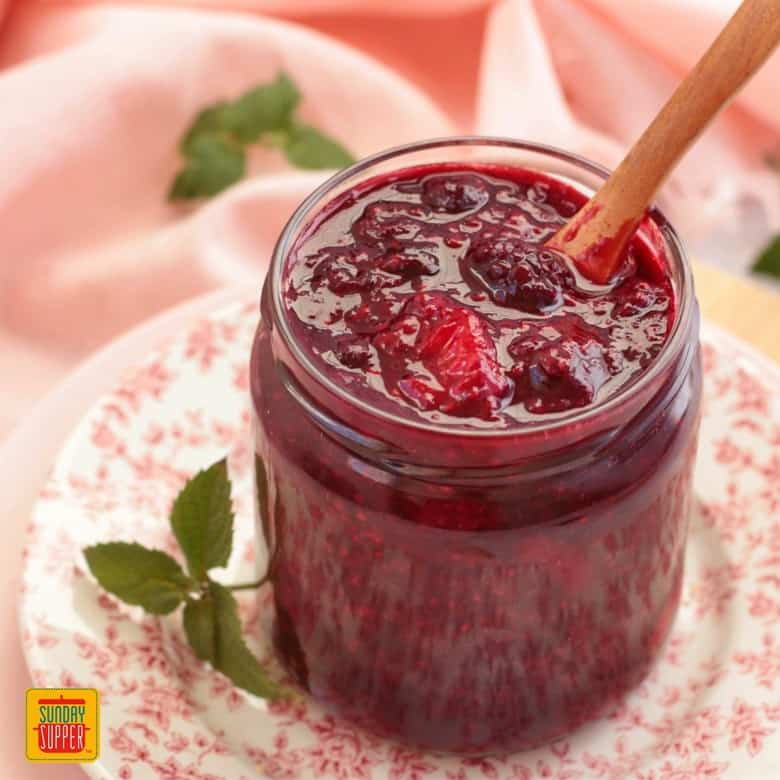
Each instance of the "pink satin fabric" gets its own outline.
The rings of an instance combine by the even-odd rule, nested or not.
[[[231,0],[147,0],[143,2],[0,1],[0,377],[0,436],[84,354],[157,311],[210,289],[238,281],[258,290],[274,239],[297,202],[327,174],[292,171],[276,153],[252,154],[252,177],[199,208],[168,205],[164,195],[178,164],[176,142],[198,109],[287,69],[303,92],[302,116],[342,141],[358,157],[407,141],[460,132],[503,134],[562,146],[613,165],[701,52],[737,2],[710,0]],[[685,159],[664,198],[676,224],[699,257],[743,269],[755,248],[780,224],[780,177],[765,164],[764,155],[778,141],[780,60],[777,55]]]

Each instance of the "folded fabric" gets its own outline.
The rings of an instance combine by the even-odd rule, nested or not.
[[[713,36],[737,2],[666,0],[500,0],[429,0],[423,3],[406,0],[210,0],[89,3],[0,0],[0,142],[3,164],[0,192],[0,433],[7,428],[81,356],[133,324],[170,305],[220,285],[239,282],[258,289],[277,233],[295,206],[328,172],[296,172],[273,150],[251,154],[251,177],[200,207],[180,207],[166,202],[166,191],[179,163],[177,141],[199,109],[287,70],[304,94],[300,115],[343,143],[357,157],[405,142],[460,132],[500,134],[563,146],[609,165],[614,164]],[[778,139],[780,108],[772,90],[780,81],[780,60],[776,56],[686,158],[662,198],[692,249],[707,259],[743,269],[770,232],[780,228],[780,178],[763,159]]]

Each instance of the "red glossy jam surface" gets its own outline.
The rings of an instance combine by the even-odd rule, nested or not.
[[[409,416],[421,416],[432,421],[505,427],[602,401],[640,375],[663,347],[675,316],[674,296],[664,256],[641,238],[634,239],[617,274],[607,286],[591,285],[574,271],[570,262],[543,245],[587,199],[583,194],[559,180],[519,168],[426,166],[375,179],[338,198],[310,225],[289,259],[285,280],[285,300],[297,339],[334,381],[373,404]]]

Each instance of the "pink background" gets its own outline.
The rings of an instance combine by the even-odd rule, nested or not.
[[[275,153],[253,154],[251,178],[198,208],[168,205],[164,193],[179,163],[176,142],[198,109],[270,78],[284,67],[304,92],[301,116],[338,138],[358,157],[403,142],[458,132],[504,134],[562,146],[613,165],[737,5],[734,0],[281,0],[102,2],[0,1],[0,398],[0,437],[24,420],[35,400],[52,389],[78,360],[135,324],[172,305],[223,286],[258,289],[277,232],[300,198],[328,174],[293,171]],[[669,212],[691,248],[702,260],[742,271],[768,236],[780,228],[780,177],[764,160],[780,141],[780,58],[777,54],[689,154],[666,190]],[[24,763],[21,712],[26,676],[21,663],[13,607],[23,518],[12,516],[3,552],[5,622],[0,676],[20,714],[0,734],[5,777],[79,777],[79,769],[29,766]],[[48,408],[50,425],[65,424],[69,416]],[[105,353],[130,359],[144,342],[136,340],[132,351]],[[73,392],[88,394],[84,382],[72,384]],[[181,325],[175,318],[166,320],[168,329]]]

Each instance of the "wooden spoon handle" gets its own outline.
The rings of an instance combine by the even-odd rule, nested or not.
[[[718,112],[764,62],[780,41],[780,0],[744,0],[730,21],[693,69],[682,82],[618,167],[601,188],[572,220],[550,239],[548,246],[569,255],[588,278],[601,283],[607,281],[618,265],[623,248],[639,223],[648,205],[664,180],[688,148]]]

